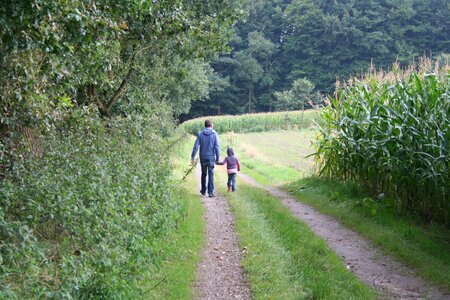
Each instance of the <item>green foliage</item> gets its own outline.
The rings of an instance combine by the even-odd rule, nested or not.
[[[0,189],[1,204],[0,211],[0,253],[2,260],[0,267],[1,296],[9,298],[28,298],[89,299],[134,298],[142,292],[135,285],[141,273],[156,260],[157,253],[153,253],[152,244],[154,239],[174,226],[177,215],[178,205],[172,196],[171,169],[165,153],[164,144],[155,125],[162,121],[156,113],[153,119],[130,118],[101,121],[89,111],[78,111],[54,124],[54,129],[39,138],[45,153],[41,157],[17,158],[13,171],[1,182]]]
[[[312,100],[318,103],[317,96],[312,94],[314,87],[313,83],[306,78],[302,78],[294,81],[290,90],[281,92],[275,92],[274,95],[276,97],[276,101],[274,101],[274,106],[276,110],[287,110],[304,109],[305,103],[309,103],[313,104]]]
[[[248,113],[252,112],[253,105],[254,99],[254,89],[255,83],[259,82],[263,75],[263,70],[256,59],[253,56],[246,52],[237,52],[234,63],[236,67],[236,79],[244,81],[246,84],[247,95],[247,99],[248,99],[246,104]]]
[[[321,117],[324,123],[316,145],[317,151],[316,158],[321,167],[320,175],[357,181],[369,187],[373,194],[386,193],[397,199],[396,206],[400,209],[417,213],[430,220],[437,220],[448,223],[450,216],[450,154],[449,150],[450,132],[450,100],[449,96],[450,80],[447,66],[435,69],[429,61],[424,60],[418,73],[412,68],[402,71],[394,66],[394,73],[373,73],[362,79],[354,81],[339,92],[339,98],[333,101],[333,106],[326,109]]]
[[[217,51],[224,50],[231,26],[239,15],[239,2],[209,1],[207,6],[201,1],[180,0],[172,1],[117,1],[113,3],[104,0],[93,3],[82,0],[68,1],[47,1],[43,0],[23,1],[6,0],[0,8],[0,42],[1,123],[9,126],[32,123],[51,113],[54,107],[58,105],[60,99],[67,99],[79,105],[95,104],[103,115],[111,115],[113,109],[121,98],[142,102],[162,98],[173,104],[177,114],[183,111],[179,107],[190,107],[184,102],[199,99],[205,96],[204,88],[196,93],[192,92],[181,100],[179,94],[158,96],[160,82],[152,83],[151,93],[142,93],[137,97],[136,90],[141,91],[148,87],[148,81],[143,83],[141,79],[149,73],[157,73],[169,69],[169,83],[160,80],[168,86],[172,77],[190,78],[193,73],[195,78],[199,71],[186,61],[208,58]],[[126,91],[133,93],[133,97],[126,95]]]
[[[293,30],[285,35],[285,43],[282,55],[285,66],[289,71],[288,78],[308,77],[321,91],[334,92],[334,83],[337,76],[347,80],[350,76],[367,71],[367,66],[371,61],[381,67],[389,67],[392,62],[397,61],[404,64],[408,64],[425,53],[437,54],[448,49],[447,42],[449,38],[444,36],[449,29],[449,25],[444,20],[448,19],[450,15],[447,2],[443,0],[436,1],[432,0],[384,1],[375,0],[363,1],[304,1],[292,0],[285,10],[289,26]],[[433,9],[437,13],[431,17]]]
[[[185,122],[181,125],[185,131],[195,135],[204,127],[204,121],[207,119],[211,119],[214,125],[214,129],[219,133],[234,132],[259,132],[279,129],[302,128],[310,127],[314,122],[317,112],[315,111],[308,111],[303,117],[303,113],[299,111],[292,111],[290,112],[262,113],[256,114],[248,114],[237,116],[222,116],[204,117],[190,120]]]
[[[177,200],[172,196],[171,169],[164,147],[166,138],[172,134],[173,117],[189,110],[191,101],[208,98],[209,76],[213,73],[206,62],[216,52],[225,50],[231,26],[240,15],[240,1],[205,1],[177,0],[173,1],[129,0],[108,1],[64,0],[4,0],[0,8],[0,212],[0,298],[112,299],[135,298],[143,295],[136,284],[148,265],[154,263],[158,255],[152,246],[154,239],[174,226],[178,215]]]
[[[186,170],[191,163],[185,157],[189,157],[192,147],[193,142],[192,137],[178,130],[174,135],[175,140],[171,145],[170,149],[172,165],[174,169],[174,177],[178,184],[176,186],[177,201],[180,205],[179,212],[181,217],[177,219],[177,224],[175,229],[167,234],[164,234],[159,237],[153,247],[153,251],[158,253],[157,258],[158,263],[154,267],[149,269],[141,279],[142,288],[145,292],[142,298],[147,299],[192,299],[194,292],[193,284],[195,280],[197,265],[201,259],[201,250],[204,244],[205,237],[204,232],[205,227],[204,208],[198,196],[197,179],[193,172],[182,182],[178,181],[185,176]]]
[[[251,112],[272,111],[276,92],[287,91],[296,79],[307,77],[315,86],[314,92],[325,94],[334,93],[336,78],[345,82],[349,77],[366,72],[371,62],[382,68],[389,68],[394,60],[406,66],[425,54],[436,56],[449,51],[450,9],[446,0],[373,0],[359,1],[355,0],[337,1],[311,0],[248,0],[244,7],[247,14],[246,19],[236,23],[234,36],[229,44],[234,49],[231,53],[220,56],[212,65],[215,71],[222,76],[230,78],[230,86],[222,91],[213,93],[208,101],[194,104],[194,109],[189,117],[201,115],[242,113],[241,108],[246,105],[249,92],[249,83],[238,76],[239,68],[233,63],[240,52],[247,52],[256,60],[253,65],[259,64],[263,72],[260,80],[254,82],[251,95]]]

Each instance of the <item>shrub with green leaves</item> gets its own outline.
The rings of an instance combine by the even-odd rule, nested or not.
[[[392,73],[372,73],[361,79],[355,80],[340,90],[337,99],[320,115],[323,125],[320,129],[320,136],[316,143],[316,158],[320,165],[320,174],[325,176],[357,181],[371,188],[374,194],[387,193],[395,198],[398,209],[415,213],[429,220],[437,220],[448,224],[450,215],[450,70],[448,66],[436,66],[425,59],[419,67],[411,67],[402,71],[395,66]]]
[[[141,291],[135,286],[140,274],[150,266],[157,255],[151,251],[154,238],[173,227],[178,213],[177,203],[172,195],[171,171],[160,132],[155,129],[162,119],[155,113],[153,118],[136,117],[102,120],[89,112],[77,110],[52,126],[39,140],[44,150],[42,157],[29,157],[18,155],[14,164],[14,168],[0,184],[0,298],[113,299],[138,297]]]

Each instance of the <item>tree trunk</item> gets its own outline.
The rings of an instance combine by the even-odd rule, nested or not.
[[[304,102],[302,102],[302,119],[301,124],[302,122],[302,126],[304,129]]]
[[[122,81],[120,85],[113,95],[109,100],[106,105],[103,106],[103,108],[100,108],[102,115],[106,116],[109,115],[111,109],[113,105],[117,102],[124,91],[128,82],[129,75],[131,74],[131,68],[130,70],[126,76]]]
[[[137,54],[145,50],[151,48],[149,47],[145,47],[133,53],[128,63],[128,71],[121,83],[117,89],[114,93],[112,97],[108,100],[106,104],[100,101],[97,94],[96,101],[96,103],[102,116],[108,116],[112,107],[120,98],[125,90],[133,71],[133,67],[135,60]]]
[[[88,86],[87,84],[87,92],[86,90],[87,99],[88,103],[94,103],[94,86],[93,84],[89,84]]]
[[[92,103],[95,101],[101,115],[104,116],[109,116],[112,106],[118,101],[125,90],[132,72],[132,68],[130,68],[130,69],[125,77],[117,89],[114,93],[112,97],[108,100],[106,104],[101,101],[98,96],[97,90],[95,85],[89,85],[88,88],[88,97],[90,102]]]
[[[249,84],[248,102],[248,113],[252,112],[251,111],[251,103],[253,95],[253,86],[251,82]]]

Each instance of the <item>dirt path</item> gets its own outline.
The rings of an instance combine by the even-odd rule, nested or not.
[[[291,210],[293,214],[307,224],[313,231],[317,235],[326,240],[331,248],[339,255],[350,270],[363,281],[370,285],[383,294],[383,298],[408,299],[450,299],[450,295],[445,293],[434,287],[429,286],[424,280],[415,275],[413,271],[390,257],[384,255],[369,242],[355,232],[346,228],[333,218],[319,213],[309,206],[297,201],[287,193],[275,188],[260,185],[253,179],[243,174],[239,174],[241,178],[250,184],[264,189],[273,195],[279,198],[286,207]]]
[[[238,244],[237,237],[234,226],[234,218],[226,198],[216,194],[215,198],[202,197],[202,202],[205,208],[206,230],[206,244],[202,254],[204,259],[197,267],[197,279],[195,285],[196,295],[195,299],[250,299],[250,293],[247,282],[241,267],[241,262],[242,254]],[[200,192],[200,169],[197,165],[196,172],[198,180],[198,189]]]

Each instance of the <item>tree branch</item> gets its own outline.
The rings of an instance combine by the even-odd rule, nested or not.
[[[109,115],[110,110],[113,105],[117,102],[124,91],[133,71],[133,67],[137,54],[150,48],[152,47],[150,46],[146,47],[144,47],[133,53],[130,59],[128,72],[125,76],[118,88],[113,95],[108,101],[106,104],[102,103],[101,101],[97,99],[97,105],[102,115],[105,116]]]
[[[133,69],[131,66],[127,74],[123,80],[122,81],[120,85],[113,95],[109,100],[105,106],[104,104],[99,101],[96,102],[100,102],[101,104],[101,108],[99,105],[99,109],[101,110],[102,115],[108,115],[111,108],[117,101],[120,97],[125,89],[125,88]]]

